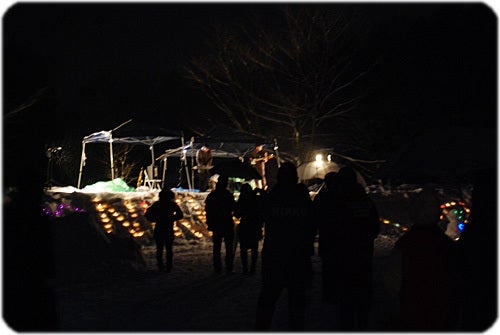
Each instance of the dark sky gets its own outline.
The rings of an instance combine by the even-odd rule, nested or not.
[[[232,24],[245,22],[249,13],[255,13],[272,23],[276,8],[273,4],[168,3],[120,4],[71,3],[63,4],[26,3],[13,6],[3,16],[4,114],[25,102],[42,87],[48,87],[50,98],[49,113],[37,117],[64,125],[58,128],[78,137],[103,129],[109,129],[132,117],[144,121],[153,121],[166,127],[187,129],[196,122],[195,117],[214,112],[214,108],[202,94],[183,79],[183,68],[189,60],[206,52],[204,43],[212,26],[216,24],[231,30]],[[496,128],[497,74],[497,25],[495,13],[486,5],[477,3],[347,4],[321,3],[329,7],[337,7],[355,14],[360,34],[366,34],[363,57],[377,64],[364,81],[365,99],[360,108],[371,128],[386,134],[377,139],[381,146],[394,144],[400,138],[408,137],[424,129],[445,124]],[[47,120],[44,127],[52,127]]]

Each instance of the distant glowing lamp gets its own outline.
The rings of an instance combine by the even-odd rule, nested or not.
[[[315,158],[315,166],[318,167],[322,167],[323,165],[323,155],[321,154],[317,154]]]

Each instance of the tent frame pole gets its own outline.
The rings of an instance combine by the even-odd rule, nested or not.
[[[109,141],[110,147],[110,158],[111,174],[111,178],[113,181],[114,177],[114,167],[113,150],[113,140],[111,137]]]
[[[192,189],[188,166],[187,165],[187,159],[185,149],[185,144],[184,135],[183,133],[181,138],[182,140],[182,148],[181,161],[184,166],[189,190],[191,190]]]
[[[85,164],[85,146],[86,144],[83,140],[82,142],[82,149],[81,160],[79,169],[79,173],[77,185],[77,188],[80,189],[82,173],[84,164]]]
[[[273,139],[274,143],[274,150],[276,154],[277,164],[279,169],[281,165],[280,161],[279,148],[278,143],[276,138]]]
[[[195,181],[194,166],[194,137],[191,137],[190,143],[191,151],[191,176],[193,190],[195,188],[194,181]]]
[[[161,186],[163,190],[165,186],[165,179],[167,167],[167,156],[165,156],[163,160],[163,166],[162,177],[162,181]]]

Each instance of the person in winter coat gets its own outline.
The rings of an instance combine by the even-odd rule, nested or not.
[[[361,185],[357,183],[355,171],[349,167],[342,167],[336,175],[328,176],[326,189],[315,199],[314,208],[316,219],[319,223],[319,251],[322,263],[323,297],[324,302],[339,306],[340,330],[367,330],[372,288],[372,261],[374,246],[374,240],[380,231],[378,213],[373,202],[367,195]]]
[[[254,274],[258,256],[258,250],[259,242],[262,238],[262,217],[257,194],[254,192],[249,184],[244,184],[241,186],[240,195],[236,207],[235,216],[241,219],[237,229],[238,237],[240,245],[240,254],[244,274],[248,274],[248,249],[251,249],[251,257],[250,274]]]
[[[452,331],[454,320],[457,315],[454,302],[455,296],[453,290],[456,278],[453,267],[455,259],[454,254],[454,242],[446,236],[438,224],[441,213],[440,203],[437,192],[430,188],[425,188],[411,200],[409,213],[413,223],[412,228],[396,242],[395,249],[400,252],[401,266],[400,309],[400,326],[402,331]]]
[[[174,222],[183,218],[183,214],[181,208],[174,202],[175,195],[170,189],[163,189],[159,194],[159,201],[156,202],[146,211],[145,216],[148,220],[155,223],[153,235],[156,243],[156,255],[158,268],[160,272],[166,271],[167,273],[171,271],[173,260],[173,247],[174,235],[173,228]],[[163,250],[166,249],[166,264],[163,263]]]
[[[297,183],[298,179],[296,167],[291,163],[283,163],[278,172],[277,183],[267,196],[264,210],[265,236],[262,254],[262,285],[258,301],[255,326],[255,330],[269,330],[272,322],[275,306],[282,290],[286,288],[288,292],[289,325],[292,331],[304,330],[306,282],[308,278],[310,251],[311,200],[306,188],[302,185]]]
[[[221,251],[222,241],[224,241],[226,253],[225,256],[225,269],[227,274],[231,274],[233,270],[234,253],[233,249],[234,239],[234,227],[233,214],[236,208],[236,203],[232,194],[227,188],[228,184],[228,178],[224,176],[219,176],[215,190],[210,192],[205,201],[205,207],[208,229],[213,232],[212,238],[213,242],[213,265],[216,273],[220,273],[222,270]]]

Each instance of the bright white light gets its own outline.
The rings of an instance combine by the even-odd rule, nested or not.
[[[332,155],[330,154],[328,154],[327,157],[328,162],[331,162],[332,159]]]
[[[315,158],[316,158],[315,165],[317,167],[322,167],[323,165],[323,158],[322,154],[317,154]]]

